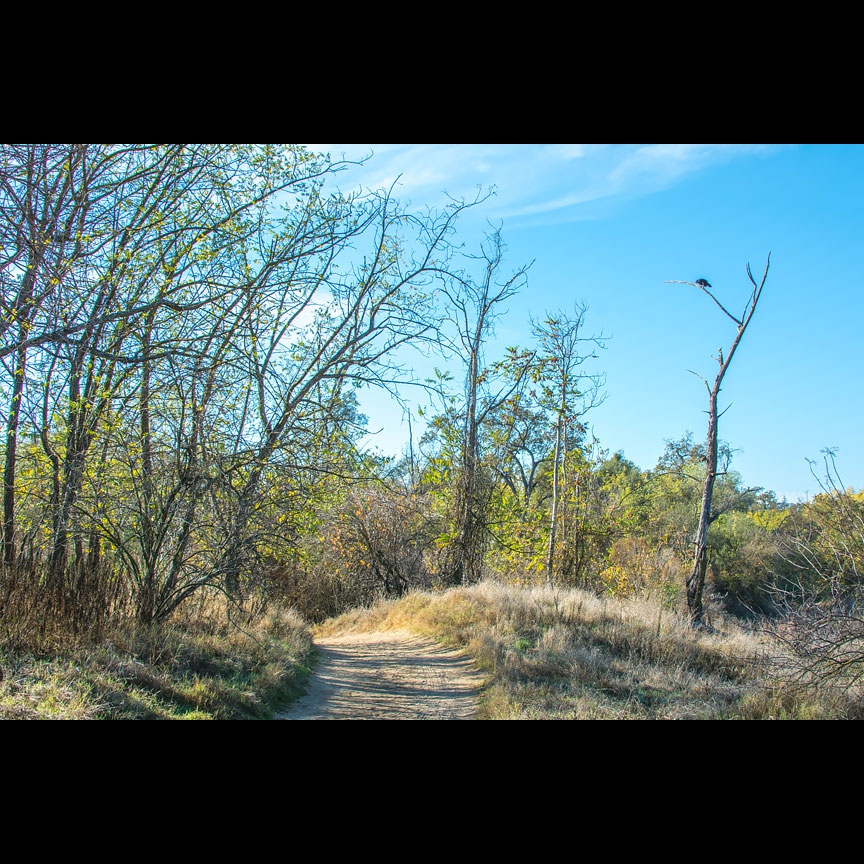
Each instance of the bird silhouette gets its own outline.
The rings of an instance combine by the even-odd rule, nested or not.
[[[712,288],[711,284],[704,278],[699,278],[701,279],[697,279],[695,284],[700,286],[704,288]]]

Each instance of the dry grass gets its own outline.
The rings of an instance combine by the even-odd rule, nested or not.
[[[783,673],[782,645],[757,632],[723,621],[715,632],[694,632],[685,620],[649,601],[603,599],[584,591],[522,588],[488,582],[441,592],[421,592],[351,612],[312,627],[292,610],[275,610],[252,625],[236,626],[227,623],[225,609],[212,601],[190,608],[176,624],[149,632],[119,628],[95,647],[78,649],[63,656],[0,655],[0,719],[268,719],[300,692],[308,667],[313,637],[351,632],[408,629],[470,654],[486,675],[479,719],[656,719],[862,719],[861,691],[793,687]]]
[[[314,632],[324,635],[348,631],[408,628],[468,652],[488,675],[482,703],[481,719],[704,719],[858,719],[862,704],[861,693],[791,689],[782,675],[782,648],[765,636],[726,621],[714,632],[694,631],[686,620],[649,601],[604,599],[580,590],[522,589],[489,582],[444,593],[419,593],[363,611],[356,611],[318,626]]]
[[[118,627],[96,645],[76,647],[64,656],[0,653],[3,678],[0,682],[0,719],[266,719],[297,695],[308,672],[311,638],[306,623],[291,610],[274,610],[250,626],[238,627],[229,623],[224,605],[211,599],[195,605],[176,623],[146,632],[132,627]]]

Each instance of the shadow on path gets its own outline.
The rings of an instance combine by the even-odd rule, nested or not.
[[[443,647],[434,641],[403,631],[354,634],[315,641],[316,658],[307,693],[275,719],[294,720],[452,720],[473,719],[483,678],[471,661],[458,652]]]

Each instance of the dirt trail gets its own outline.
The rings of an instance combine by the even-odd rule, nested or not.
[[[314,640],[318,655],[306,694],[288,710],[275,718],[285,720],[461,720],[474,718],[482,676],[467,658],[428,639],[403,631],[353,634]]]

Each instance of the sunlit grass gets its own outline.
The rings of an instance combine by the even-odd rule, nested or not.
[[[292,610],[274,610],[243,629],[230,625],[224,610],[198,608],[195,615],[188,614],[170,625],[143,631],[129,625],[117,628],[96,646],[78,647],[68,659],[42,658],[32,655],[0,655],[3,679],[0,683],[0,719],[266,719],[298,694],[308,673],[311,638],[307,624]]]
[[[576,589],[522,588],[491,581],[447,591],[419,592],[350,612],[312,627],[291,609],[274,609],[256,622],[232,625],[223,606],[204,604],[170,625],[143,632],[130,626],[117,629],[97,645],[59,657],[0,655],[0,719],[270,719],[299,695],[309,672],[313,636],[405,629],[466,652],[485,676],[477,719],[498,720],[748,720],[861,719],[863,701],[860,692],[793,687],[782,677],[782,646],[732,620],[721,622],[714,631],[693,631],[686,619],[651,601],[604,598]]]
[[[713,632],[692,630],[688,621],[652,601],[607,599],[577,589],[517,588],[486,582],[441,593],[419,593],[329,621],[315,629],[320,636],[347,631],[407,628],[464,650],[488,676],[481,700],[480,719],[715,719],[812,719],[857,716],[859,701],[855,694],[831,692],[789,694],[768,671],[767,657],[772,656],[770,667],[776,671],[778,647],[759,634],[727,620]]]

